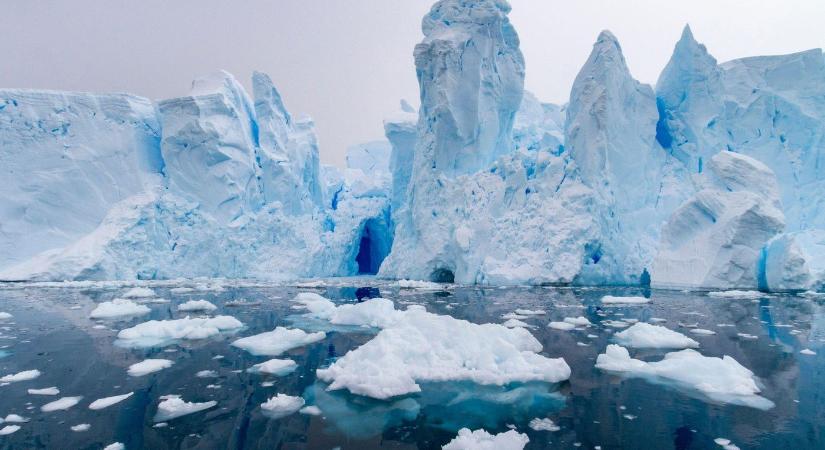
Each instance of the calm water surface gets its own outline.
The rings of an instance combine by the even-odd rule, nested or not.
[[[152,314],[122,321],[94,321],[87,318],[97,302],[112,300],[127,289],[120,287],[72,287],[0,285],[0,309],[15,317],[0,322],[0,376],[36,368],[44,373],[36,380],[0,386],[0,417],[15,413],[31,419],[18,432],[0,438],[0,449],[42,448],[98,449],[118,440],[128,448],[243,449],[431,449],[449,442],[461,427],[500,432],[512,427],[530,436],[529,448],[634,448],[691,449],[718,448],[713,439],[724,437],[742,449],[823,449],[825,440],[825,301],[788,295],[748,299],[717,299],[698,293],[620,289],[513,288],[456,288],[438,292],[403,290],[373,279],[335,281],[336,285],[318,288],[245,285],[173,294],[169,283],[151,288],[170,303],[150,305]],[[547,310],[547,315],[526,318],[548,357],[564,357],[573,372],[570,380],[559,385],[539,383],[485,386],[462,383],[422,384],[423,393],[382,401],[325,390],[325,384],[315,379],[315,371],[371,339],[376,330],[352,328],[332,329],[325,340],[283,354],[300,364],[297,371],[282,377],[248,373],[246,369],[269,358],[253,356],[229,345],[234,338],[270,331],[278,325],[329,330],[329,325],[306,319],[289,301],[299,292],[314,291],[342,304],[380,295],[395,301],[397,309],[409,304],[424,304],[429,311],[479,323],[503,323],[501,316],[518,308]],[[754,372],[763,386],[762,395],[776,404],[769,410],[715,403],[692,392],[639,379],[629,379],[595,369],[594,363],[617,329],[604,325],[606,321],[624,319],[648,320],[653,317],[667,319],[662,325],[687,334],[692,326],[714,330],[716,335],[695,337],[704,356],[729,355]],[[114,346],[117,331],[147,320],[180,318],[176,304],[201,297],[220,307],[214,314],[233,315],[247,326],[235,334],[198,341],[186,341],[160,348],[131,349]],[[176,393],[188,401],[218,401],[216,408],[169,421],[167,427],[155,428],[153,420],[160,396]],[[301,397],[324,412],[320,417],[298,414],[275,420],[263,416],[259,405],[278,392]],[[83,396],[81,403],[65,411],[41,413],[40,406],[58,397],[29,395],[26,389],[58,386],[61,396]],[[147,358],[174,359],[174,367],[143,377],[128,377],[126,367]],[[605,295],[650,295],[652,304],[603,308],[598,300]],[[560,331],[548,328],[547,322],[583,314],[595,325],[584,331]],[[100,412],[87,409],[92,400],[132,391],[134,396]],[[531,430],[527,424],[535,417],[550,417],[562,428],[557,432]],[[661,359],[665,350],[630,350],[634,357],[650,361]],[[72,432],[69,427],[85,422],[92,426],[87,432]],[[218,377],[198,378],[196,372],[213,369]],[[806,347],[818,352],[812,356],[798,353]],[[742,339],[737,333],[753,334],[757,339]]]

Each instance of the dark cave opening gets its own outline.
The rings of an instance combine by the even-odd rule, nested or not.
[[[358,266],[358,275],[373,275],[377,274],[383,261],[389,252],[391,246],[388,228],[384,222],[374,219],[370,219],[365,224],[361,233],[358,252],[355,258]]]
[[[433,271],[430,276],[430,281],[438,283],[454,283],[455,276],[453,271],[445,268],[438,268]]]

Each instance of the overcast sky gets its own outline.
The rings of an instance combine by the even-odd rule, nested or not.
[[[413,46],[421,39],[420,22],[433,0],[248,0],[235,2],[211,0],[75,0],[69,1],[3,0],[0,6],[0,87],[40,88],[108,92],[129,92],[157,99],[185,95],[194,76],[220,68],[230,71],[249,89],[252,70],[269,72],[293,115],[309,114],[316,120],[323,162],[342,165],[347,146],[383,137],[382,118],[396,110],[400,97],[418,105],[418,91],[412,59]],[[527,67],[526,87],[544,101],[567,102],[571,84],[600,30],[609,29],[619,38],[634,77],[654,84],[685,24],[690,23],[696,37],[720,62],[744,56],[787,53],[825,46],[825,0],[511,0],[511,19],[519,33]]]

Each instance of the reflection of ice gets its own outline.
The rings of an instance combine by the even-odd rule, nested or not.
[[[453,383],[423,383],[421,393],[388,401],[383,401],[350,394],[344,391],[326,391],[324,383],[317,383],[307,388],[304,394],[307,403],[318,406],[327,422],[339,432],[356,439],[363,439],[378,435],[387,430],[415,420],[418,426],[429,427],[455,432],[462,428],[472,428],[500,429],[508,424],[526,425],[533,418],[546,416],[563,408],[565,404],[565,397],[551,390],[554,385],[543,383],[516,384],[507,386],[486,386],[465,382]]]

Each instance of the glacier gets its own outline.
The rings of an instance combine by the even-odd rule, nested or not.
[[[618,39],[607,29],[598,35],[564,105],[544,102],[524,89],[526,65],[506,0],[439,0],[420,22],[423,38],[412,53],[420,94],[418,109],[405,102],[383,122],[384,138],[349,146],[344,168],[320,164],[320,147],[312,118],[292,116],[268,74],[253,72],[250,92],[231,74],[222,70],[195,78],[186,96],[155,101],[131,95],[0,89],[0,233],[0,280],[118,280],[217,277],[276,280],[376,274],[382,278],[488,285],[616,285],[780,291],[825,291],[825,58],[820,48],[787,55],[749,57],[719,63],[686,26],[654,87],[637,81],[630,71]]]

